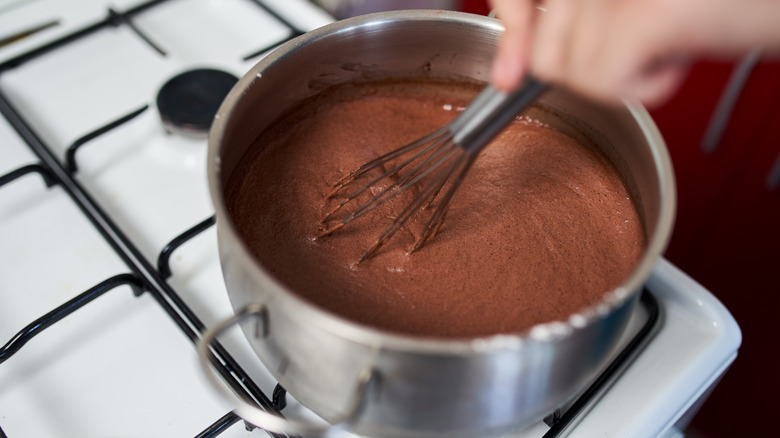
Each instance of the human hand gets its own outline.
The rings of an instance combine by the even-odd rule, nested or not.
[[[497,15],[504,23],[506,30],[500,41],[492,73],[492,83],[499,89],[512,90],[528,71],[541,80],[560,85],[593,99],[613,103],[623,98],[635,98],[650,106],[658,105],[670,97],[684,78],[690,61],[702,57],[734,57],[756,47],[768,48],[767,53],[776,53],[780,47],[780,2],[767,0],[549,0],[544,3],[544,11],[538,11],[534,0],[491,0]]]

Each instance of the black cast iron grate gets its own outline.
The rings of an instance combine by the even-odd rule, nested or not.
[[[209,217],[172,239],[159,254],[156,268],[143,256],[131,239],[120,230],[114,220],[73,176],[78,170],[76,152],[92,140],[130,121],[148,109],[146,105],[81,137],[68,147],[64,160],[60,161],[0,89],[0,111],[20,137],[38,157],[39,163],[26,165],[0,176],[0,188],[28,175],[37,174],[42,178],[47,187],[60,186],[116,253],[128,268],[128,272],[104,280],[30,323],[0,348],[0,365],[10,358],[35,336],[105,294],[122,286],[128,286],[136,296],[146,293],[150,294],[193,344],[197,343],[206,327],[168,282],[173,274],[169,264],[170,256],[177,248],[214,225],[215,217]],[[640,300],[647,310],[649,317],[646,323],[613,362],[576,401],[564,410],[558,410],[545,420],[551,427],[545,438],[561,436],[567,432],[609,386],[648,340],[660,325],[660,310],[652,295],[645,290]],[[132,16],[167,0],[153,0],[123,12],[108,9],[105,20],[10,60],[0,65],[0,76],[6,71],[108,26],[127,26],[161,56],[166,56],[166,50],[133,25]],[[223,379],[235,391],[251,398],[263,409],[280,415],[286,404],[286,392],[278,384],[269,398],[251,379],[224,347],[214,342],[212,364]],[[203,438],[217,436],[241,420],[235,413],[229,412],[218,419],[196,436]],[[290,30],[289,39],[304,33],[259,0],[253,0],[254,4],[263,9]],[[247,60],[266,52],[284,40],[267,47],[261,47],[241,59]],[[8,438],[1,426],[0,438]],[[287,436],[268,433],[272,436]],[[245,423],[248,430],[253,428]]]
[[[130,272],[107,279],[30,323],[0,348],[0,364],[6,361],[35,336],[102,295],[123,285],[129,286],[136,296],[149,293],[194,345],[206,327],[166,280],[172,275],[168,262],[169,255],[183,243],[214,224],[214,217],[208,218],[172,240],[160,253],[157,268],[147,261],[137,247],[119,228],[115,222],[74,177],[78,169],[75,152],[96,138],[130,121],[148,109],[146,105],[81,137],[68,147],[64,162],[60,162],[37,133],[0,89],[0,111],[14,129],[40,160],[38,164],[27,165],[0,176],[0,188],[32,173],[40,174],[47,186],[59,185],[64,190],[125,264]],[[133,16],[166,1],[153,0],[123,12],[108,9],[104,20],[5,62],[0,67],[0,74],[109,26],[126,26],[164,58],[167,51],[134,25]],[[223,379],[236,391],[252,398],[261,408],[279,414],[286,404],[284,389],[277,387],[270,398],[257,386],[229,353],[218,343],[214,343],[212,363]],[[251,1],[289,29],[288,37],[269,46],[259,48],[241,59],[248,60],[303,32],[260,1]],[[241,419],[230,411],[196,436],[201,437],[215,437]],[[0,438],[8,437],[0,427]]]

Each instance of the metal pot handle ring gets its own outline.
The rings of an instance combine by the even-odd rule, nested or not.
[[[344,416],[330,424],[314,423],[288,419],[265,411],[259,408],[243,394],[239,394],[228,389],[228,385],[224,385],[210,365],[210,360],[213,356],[211,349],[211,345],[217,337],[229,328],[250,317],[263,318],[262,330],[267,330],[266,320],[267,308],[261,304],[250,304],[238,311],[230,317],[204,332],[197,346],[199,362],[208,380],[217,391],[227,400],[234,404],[234,411],[239,417],[257,427],[273,433],[291,435],[304,435],[331,436],[357,420],[364,407],[368,393],[376,383],[376,373],[367,368],[359,377],[355,396],[351,405]]]

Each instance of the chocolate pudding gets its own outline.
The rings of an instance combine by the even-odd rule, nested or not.
[[[341,198],[328,199],[333,183],[365,162],[427,134],[453,120],[478,91],[473,85],[404,82],[345,86],[327,91],[290,111],[257,139],[232,175],[225,192],[228,211],[241,237],[264,267],[291,290],[320,307],[355,322],[389,332],[426,337],[461,338],[520,332],[538,323],[562,320],[600,301],[605,294],[621,284],[637,266],[645,248],[645,233],[635,205],[615,167],[600,153],[533,119],[518,118],[480,154],[454,198],[442,227],[418,252],[408,253],[427,217],[414,217],[370,259],[357,261],[400,210],[380,208],[327,237],[319,237],[324,227],[320,220]]]

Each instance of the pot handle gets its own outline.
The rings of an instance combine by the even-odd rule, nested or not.
[[[356,395],[351,405],[344,416],[330,424],[320,424],[288,419],[262,410],[244,394],[238,394],[228,389],[228,385],[224,385],[210,365],[210,360],[213,356],[211,349],[211,345],[217,337],[229,328],[246,319],[253,317],[262,318],[262,331],[259,335],[265,337],[267,329],[266,317],[267,309],[265,305],[259,304],[250,304],[241,309],[229,318],[219,323],[202,334],[202,339],[198,342],[197,349],[200,364],[208,380],[221,395],[236,406],[234,412],[244,420],[257,427],[273,433],[291,435],[306,435],[331,436],[357,420],[362,412],[369,393],[373,391],[377,381],[377,375],[374,371],[367,369],[360,375],[356,389]]]

